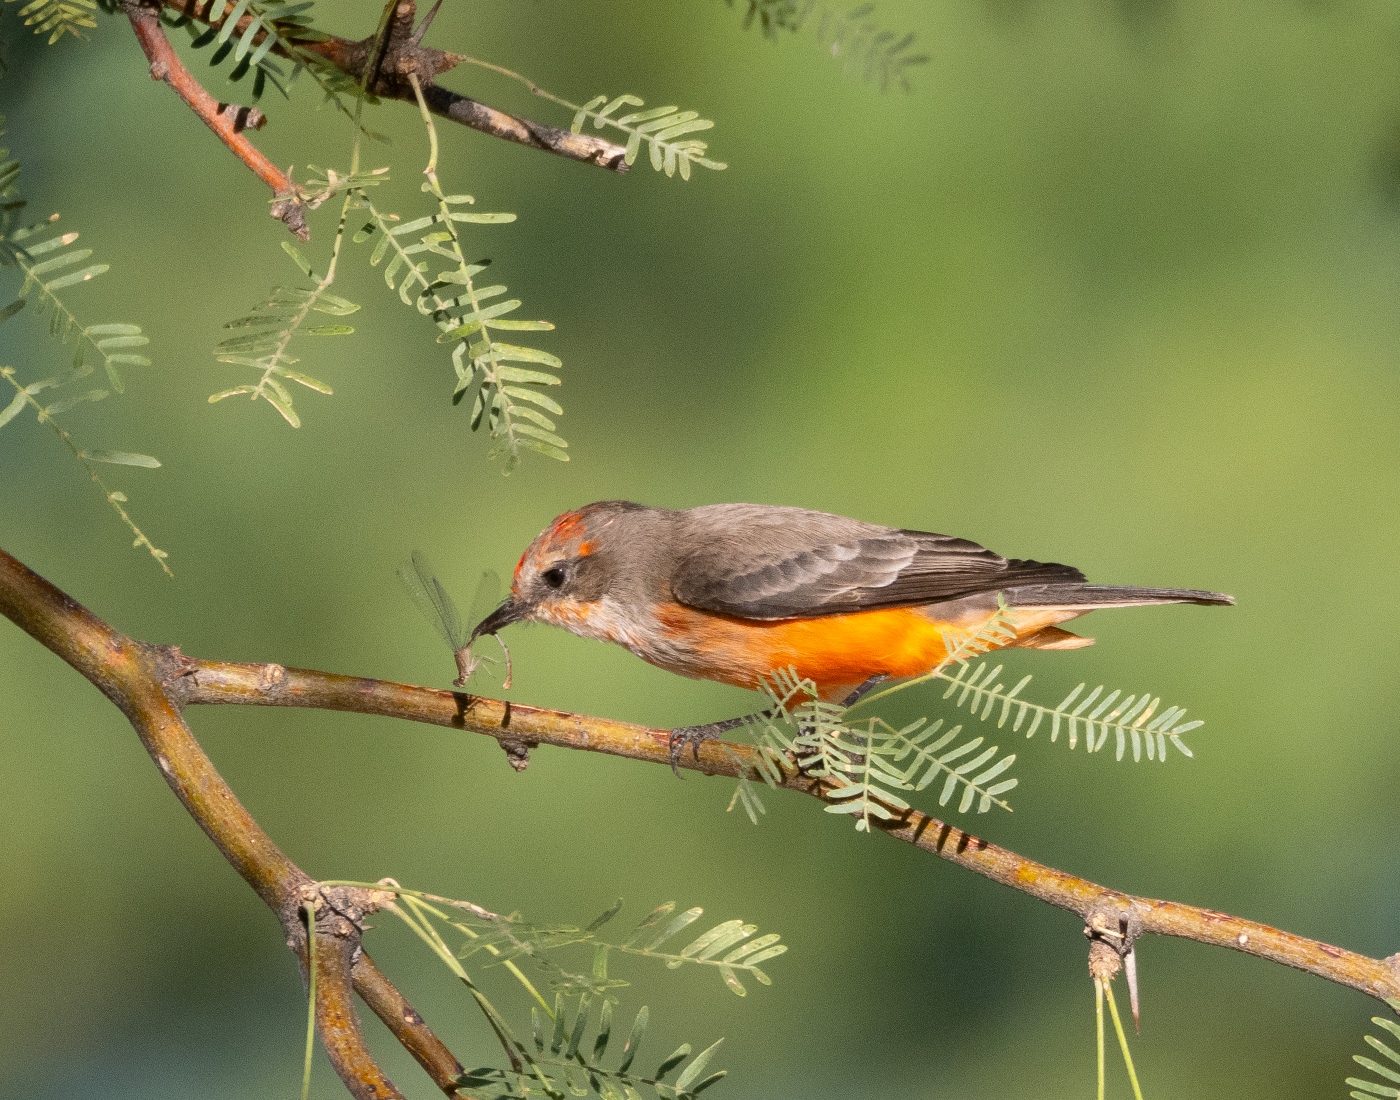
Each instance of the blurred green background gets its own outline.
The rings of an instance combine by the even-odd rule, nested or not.
[[[770,44],[724,4],[580,3],[447,3],[428,41],[516,68],[574,100],[626,91],[713,117],[712,153],[731,167],[681,184],[640,165],[623,178],[442,125],[444,184],[521,220],[473,230],[471,249],[558,331],[538,341],[563,356],[568,466],[532,456],[507,480],[448,400],[451,370],[430,326],[392,299],[361,249],[347,255],[337,291],[363,304],[353,338],[299,344],[305,368],[337,391],[296,397],[305,426],[293,432],[268,406],[204,398],[246,377],[211,356],[221,325],[294,277],[262,187],[147,70],[125,21],[104,16],[92,41],[43,49],[3,10],[9,65],[0,93],[32,213],[59,210],[113,272],[69,296],[86,319],[144,325],[155,367],[131,371],[127,394],[69,417],[83,444],[156,453],[161,470],[111,470],[138,521],[171,556],[173,582],[139,551],[54,437],[26,419],[0,431],[0,544],[126,632],[192,652],[445,685],[451,660],[394,581],[395,566],[422,547],[465,604],[480,569],[506,570],[552,515],[598,497],[680,507],[729,499],[794,504],[975,538],[1005,553],[1076,563],[1096,581],[1225,589],[1240,606],[1105,612],[1084,624],[1096,648],[1007,658],[1047,703],[1081,680],[1155,691],[1206,719],[1192,762],[1132,766],[1037,738],[1020,746],[1015,811],[970,822],[986,838],[1121,889],[1217,907],[1378,956],[1400,949],[1395,752],[1397,579],[1400,235],[1400,12],[1393,3],[966,0],[881,5],[879,17],[931,55],[911,94],[884,95],[843,76],[808,34]],[[1093,1087],[1092,992],[1077,920],[782,796],[758,828],[724,810],[729,783],[544,748],[520,776],[485,739],[366,717],[200,708],[192,727],[239,794],[286,851],[315,876],[399,880],[545,920],[589,919],[621,894],[634,918],[668,898],[781,932],[792,950],[768,968],[776,984],[734,999],[711,974],[630,966],[624,1009],[653,1004],[652,1050],[726,1035],[724,1096],[1085,1097]],[[125,1098],[293,1096],[300,1066],[303,991],[274,921],[179,807],[120,715],[52,655],[0,624],[0,1095]],[[1186,942],[1151,940],[1140,948],[1145,1017],[1135,1056],[1150,1096],[1338,1097],[1376,1002],[1302,974]],[[616,649],[536,627],[514,630],[515,700],[666,726],[741,713],[744,693],[669,676]],[[468,1064],[500,1057],[456,985],[386,916],[368,946]],[[346,165],[349,128],[306,84],[263,103],[272,121],[256,140],[279,165]],[[395,139],[366,158],[395,166],[385,205],[413,216],[426,140],[412,108],[389,103],[370,122]],[[567,118],[501,77],[463,67],[443,82],[505,108],[566,125]],[[3,361],[38,379],[64,358],[32,317],[3,326]],[[375,1049],[411,1097],[438,1094],[374,1021]],[[374,3],[320,4],[319,25],[353,36],[370,32]],[[906,695],[890,713],[946,713],[931,692]],[[313,222],[312,260],[323,265],[333,213]],[[344,1095],[323,1061],[312,1094]],[[524,1001],[498,980],[501,1002],[523,1020]]]

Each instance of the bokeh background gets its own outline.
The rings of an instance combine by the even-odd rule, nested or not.
[[[295,276],[259,185],[148,72],[125,22],[105,16],[91,41],[43,49],[5,8],[8,65],[0,94],[33,212],[62,211],[113,272],[69,296],[87,319],[140,322],[156,365],[132,372],[127,394],[69,417],[84,444],[158,454],[160,471],[111,469],[139,522],[171,556],[173,582],[139,551],[54,437],[26,419],[0,431],[2,545],[128,633],[202,654],[446,684],[451,660],[393,579],[396,565],[422,547],[465,604],[482,568],[504,572],[553,514],[593,499],[618,497],[677,507],[732,499],[802,505],[975,538],[1009,554],[1070,561],[1102,581],[1233,591],[1238,608],[1117,611],[1090,620],[1094,649],[1007,658],[1047,703],[1081,680],[1154,691],[1205,719],[1193,760],[1135,766],[1037,738],[1021,746],[1014,814],[977,818],[973,829],[1030,856],[1127,890],[1214,906],[1380,956],[1400,949],[1395,744],[1400,335],[1400,12],[1392,3],[961,0],[881,5],[878,17],[930,55],[910,94],[882,94],[843,75],[808,34],[771,44],[722,4],[484,2],[446,5],[429,41],[516,68],[574,100],[626,91],[713,117],[712,153],[731,167],[681,184],[639,166],[623,178],[442,125],[444,183],[521,220],[472,232],[473,249],[557,332],[539,341],[563,356],[569,465],[530,456],[506,479],[448,399],[451,370],[431,328],[392,297],[360,249],[347,254],[338,291],[363,305],[350,339],[300,343],[304,366],[337,393],[297,395],[304,426],[293,432],[268,406],[204,400],[245,377],[211,356],[222,324]],[[729,783],[543,748],[520,776],[488,740],[365,717],[204,708],[193,729],[255,815],[299,864],[321,877],[395,878],[543,920],[586,920],[623,895],[626,920],[669,898],[781,932],[792,950],[768,967],[776,983],[737,1000],[711,974],[628,965],[624,1010],[653,1005],[651,1050],[725,1035],[726,1096],[1084,1097],[1093,1087],[1092,991],[1075,919],[825,814],[805,799],[772,796],[761,826],[724,811]],[[185,815],[115,709],[16,629],[0,623],[0,1094],[38,1099],[292,1096],[299,1076],[304,994],[273,920]],[[1140,948],[1145,1018],[1135,1055],[1150,1096],[1340,1096],[1375,1002],[1296,972],[1188,943],[1152,940]],[[661,725],[708,721],[750,706],[743,692],[670,677],[615,649],[539,627],[514,631],[515,700]],[[387,916],[368,945],[468,1064],[500,1056],[456,984]],[[346,165],[350,131],[305,83],[256,138],[278,164]],[[370,122],[394,138],[366,159],[394,166],[384,205],[418,213],[425,135],[411,107],[387,104]],[[23,315],[3,327],[3,361],[38,379],[64,360],[39,323]],[[463,67],[444,81],[496,105],[567,125],[567,117],[493,74]],[[372,1020],[375,1047],[412,1097],[437,1093]],[[370,32],[375,4],[320,4],[320,25],[352,36]],[[891,714],[946,713],[933,692],[901,700]],[[322,265],[333,214],[314,222],[310,256]],[[313,1095],[344,1095],[320,1060]],[[524,999],[493,977],[501,1001],[523,1021]]]

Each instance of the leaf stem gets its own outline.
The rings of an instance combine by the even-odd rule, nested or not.
[[[1134,1067],[1126,1036],[1116,1004],[1110,982],[1099,981],[1099,985],[1107,997],[1110,1012],[1134,1095],[1135,1100],[1143,1100],[1143,1096]]]
[[[435,170],[438,154],[438,140],[435,127],[416,75],[410,74],[408,79],[413,89],[428,136],[430,149],[429,159],[424,171],[427,181],[424,186],[437,201],[441,226],[450,236],[451,253],[457,262],[459,275],[471,305],[472,314],[478,318],[481,341],[477,346],[477,354],[473,356],[470,336],[462,338],[473,370],[482,373],[482,385],[477,398],[482,404],[482,416],[493,436],[498,433],[492,421],[497,422],[505,436],[513,460],[518,451],[514,421],[510,414],[510,403],[503,392],[494,359],[490,367],[483,365],[483,359],[499,349],[490,333],[488,319],[481,316],[482,310],[476,286],[468,271],[469,266],[462,251],[460,235]],[[435,300],[442,301],[435,293]]]
[[[313,1062],[316,1014],[316,919],[314,902],[309,900],[303,903],[307,926],[308,979],[308,1012],[301,1096],[301,1100],[308,1100],[309,1094]]]
[[[109,489],[97,473],[94,465],[73,442],[70,433],[55,422],[48,412],[16,378],[14,368],[0,366],[0,373],[24,399],[35,412],[39,421],[48,425],[81,463],[90,478],[135,537],[134,546],[146,548],[167,575],[173,577],[173,573],[167,563],[168,553],[154,546],[123,507],[124,494]]]
[[[1104,1004],[1104,988],[1102,979],[1096,976],[1094,980],[1095,994],[1097,1073],[1097,1089],[1096,1094],[1097,1100],[1105,1100],[1105,1036],[1103,1008]]]

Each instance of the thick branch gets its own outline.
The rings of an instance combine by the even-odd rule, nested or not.
[[[603,753],[670,766],[669,731],[509,703],[461,693],[271,665],[201,661],[180,657],[183,699],[189,703],[224,703],[306,707],[395,717],[494,736],[508,751],[545,744]],[[1088,919],[1090,915],[1122,917],[1136,934],[1170,935],[1243,952],[1294,967],[1385,1000],[1400,997],[1400,956],[1379,960],[1244,919],[1205,908],[1122,893],[1021,856],[932,817],[914,811],[880,826],[887,834],[1001,884]],[[710,775],[754,774],[752,747],[713,741],[701,745],[699,762],[683,756],[682,766]],[[787,787],[822,799],[820,784],[796,774],[785,782]]]
[[[0,615],[7,617],[85,676],[127,716],[170,787],[222,854],[277,915],[289,942],[306,968],[306,933],[299,912],[313,881],[283,853],[250,816],[198,745],[163,683],[170,673],[170,651],[137,642],[115,631],[75,601],[9,555],[0,550]],[[344,917],[354,906],[344,893],[336,895],[338,919],[317,924],[318,1026],[331,1061],[353,1095],[363,1100],[401,1097],[368,1054],[349,1000],[347,973],[363,999],[449,1096],[454,1095],[453,1080],[462,1069],[413,1009],[359,948],[359,921]]]
[[[306,210],[298,190],[291,180],[243,135],[237,113],[227,111],[198,82],[184,66],[166,36],[160,22],[160,8],[135,0],[127,0],[125,10],[150,65],[151,76],[168,84],[238,157],[273,190],[275,199],[269,211],[300,239],[307,240]]]
[[[323,916],[318,913],[316,924],[315,977],[315,1015],[324,1048],[350,1092],[359,1100],[403,1100],[402,1096],[379,1067],[367,1048],[354,1007],[352,989],[352,961],[360,949],[360,923],[332,911]]]
[[[356,41],[334,35],[298,43],[299,48],[321,57],[357,81],[364,79],[367,64],[375,67],[368,87],[377,97],[417,102],[408,75],[417,76],[430,110],[442,117],[498,138],[620,173],[628,171],[624,147],[595,136],[580,134],[515,116],[436,85],[435,78],[465,59],[460,55],[420,45],[411,31],[415,8],[412,2],[399,2],[380,50],[374,51],[375,36]],[[163,0],[166,7],[213,27],[222,27],[228,0]],[[253,21],[251,16],[244,14],[235,25],[234,36],[239,38]],[[286,58],[290,54],[279,44],[272,52]],[[256,34],[253,45],[260,44],[266,34]]]

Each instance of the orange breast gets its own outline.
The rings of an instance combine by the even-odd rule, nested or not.
[[[834,697],[876,675],[906,678],[929,670],[947,655],[940,625],[916,608],[899,608],[798,620],[764,622],[699,611],[676,604],[663,605],[658,618],[680,660],[664,662],[671,670],[748,688],[757,687],[759,678],[790,667],[816,682],[825,697]]]
[[[976,632],[991,615],[980,614],[970,621],[946,622],[915,606],[802,619],[765,622],[700,611],[670,602],[658,608],[658,617],[668,644],[664,653],[642,653],[651,662],[688,676],[709,679],[748,688],[756,687],[760,678],[791,667],[817,684],[823,698],[837,701],[874,675],[901,679],[925,673],[947,658],[945,631]],[[1023,639],[1046,626],[1074,616],[1061,611],[1021,612],[1014,616],[1018,637]]]

